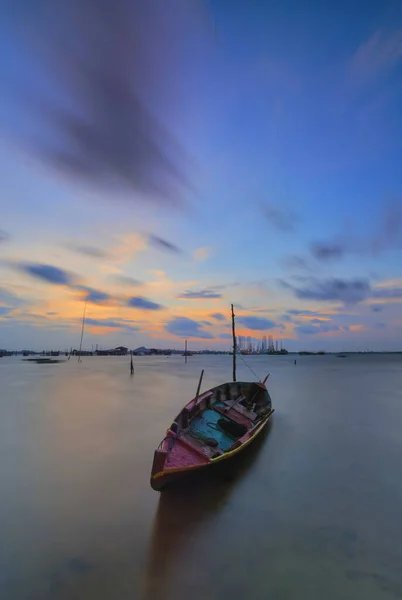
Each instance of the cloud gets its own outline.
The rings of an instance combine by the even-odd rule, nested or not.
[[[214,319],[220,321],[226,321],[227,319],[224,314],[220,313],[211,313],[209,316]]]
[[[123,329],[131,331],[138,331],[138,327],[132,325],[130,321],[122,320],[95,319],[90,318],[86,318],[85,323],[90,326],[103,327],[108,328],[119,329]]]
[[[164,3],[159,0],[147,0],[145,9],[143,1],[121,0],[116,4],[86,0],[42,1],[40,11],[29,11],[30,20],[26,22],[25,10],[9,10],[11,18],[21,19],[20,27],[25,44],[20,43],[18,27],[14,32],[15,44],[22,52],[28,47],[27,59],[35,60],[59,93],[45,93],[49,86],[42,85],[42,94],[35,97],[32,89],[26,89],[32,81],[21,72],[18,87],[35,100],[25,106],[31,118],[39,123],[36,140],[30,144],[37,156],[73,179],[86,182],[100,189],[122,190],[134,202],[143,203],[150,201],[172,206],[179,203],[189,188],[185,153],[165,123],[175,112],[170,110],[180,66],[179,55],[183,38],[189,43],[196,39],[196,9],[193,3],[179,2],[171,16],[164,9]]]
[[[402,29],[396,29],[393,31],[378,30],[371,35],[371,37],[358,48],[353,57],[350,65],[351,75],[361,83],[372,80],[393,68],[402,58]]]
[[[194,251],[193,256],[194,260],[199,261],[204,261],[211,257],[211,248],[209,247],[200,247]]]
[[[142,297],[132,297],[127,301],[127,305],[133,308],[154,311],[162,309],[162,305],[156,303],[152,301]]]
[[[131,287],[133,287],[142,285],[142,282],[134,278],[128,276],[120,275],[113,275],[109,277],[112,280],[116,283],[122,286]]]
[[[297,255],[290,255],[282,259],[282,263],[285,268],[294,269],[299,269],[308,271],[312,270],[308,263],[306,259]]]
[[[0,302],[10,307],[16,308],[22,306],[27,303],[27,302],[19,297],[12,292],[4,288],[0,288]]]
[[[109,304],[112,297],[108,294],[90,287],[84,286],[75,286],[74,290],[75,289],[85,292],[85,300],[90,303],[97,304]]]
[[[294,327],[294,332],[304,335],[315,335],[324,333],[337,332],[348,331],[350,327],[346,326],[342,326],[325,324],[321,324],[315,325],[309,324],[307,325],[299,325]]]
[[[89,245],[81,245],[69,244],[68,247],[75,252],[91,258],[106,258],[109,256],[108,252],[102,249]]]
[[[376,322],[378,323],[375,323],[374,327],[377,328],[381,329],[386,328],[386,323],[380,322]]]
[[[222,294],[211,288],[212,289],[206,289],[195,291],[188,290],[179,296],[177,298],[184,299],[214,299],[221,298]]]
[[[180,337],[190,337],[208,339],[213,339],[214,336],[210,333],[202,329],[200,323],[188,318],[184,317],[175,317],[166,324],[165,328],[167,332]]]
[[[266,204],[263,209],[263,213],[265,217],[271,226],[280,231],[285,232],[290,232],[294,230],[296,226],[299,221],[299,217],[295,212],[290,209],[285,208],[277,205],[270,204]]]
[[[328,261],[342,258],[343,254],[343,248],[338,244],[334,243],[316,242],[311,245],[311,252],[316,259],[322,261]]]
[[[60,268],[51,265],[36,263],[23,263],[19,265],[20,270],[33,277],[50,284],[55,285],[72,285],[73,281],[73,276],[68,272]]]
[[[0,244],[3,243],[4,243],[10,240],[10,235],[5,231],[1,229],[0,230]]]
[[[8,307],[1,306],[0,309],[0,317],[6,315],[13,310],[12,308]]]
[[[402,299],[402,287],[397,287],[387,288],[377,287],[372,291],[371,298],[378,299]]]
[[[305,300],[314,300],[328,302],[341,302],[345,304],[357,304],[370,297],[372,292],[369,281],[364,279],[356,279],[346,280],[335,278],[332,279],[322,280],[311,279],[308,286],[298,287],[282,281],[283,286],[291,290],[297,298]]]
[[[320,261],[325,262],[339,260],[347,255],[355,254],[372,257],[377,257],[387,251],[402,250],[402,206],[399,204],[392,204],[384,206],[381,213],[376,219],[374,231],[369,232],[359,233],[358,228],[349,225],[348,230],[338,235],[334,240],[314,242],[310,245],[310,250],[313,256]]]
[[[304,286],[297,286],[281,280],[282,286],[291,290],[296,297],[303,300],[313,300],[327,302],[340,302],[346,305],[351,305],[360,303],[366,300],[398,300],[402,299],[402,286],[398,285],[399,280],[391,282],[391,285],[377,284],[373,289],[368,279],[354,279],[346,280],[337,278],[321,280],[310,278]],[[286,312],[296,315],[301,314],[308,315],[315,315],[318,317],[331,316],[320,313],[315,313],[311,311],[302,311],[292,310]]]
[[[227,333],[223,333],[218,336],[222,339],[232,339],[232,335]]]
[[[381,305],[375,305],[371,307],[371,310],[374,312],[381,312],[383,310],[383,306]]]
[[[242,325],[243,325],[249,329],[262,331],[274,328],[276,323],[266,318],[253,316],[242,316],[237,318],[237,322]]]
[[[161,250],[167,251],[173,253],[181,253],[182,251],[178,246],[156,235],[152,234],[148,234],[148,242],[155,247]]]
[[[316,311],[295,309],[291,309],[287,311],[288,314],[298,316],[310,316],[325,317],[332,316],[328,313],[321,313]]]

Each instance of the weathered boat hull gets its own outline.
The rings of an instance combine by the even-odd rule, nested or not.
[[[159,448],[155,450],[150,482],[153,489],[159,491],[169,484],[191,473],[209,468],[234,458],[255,440],[263,430],[274,412],[268,392],[263,383],[234,382],[224,384],[206,392],[186,405],[173,422]],[[240,405],[239,400],[246,401],[246,397],[239,395],[237,401],[233,395],[243,390],[254,400],[258,395],[258,406],[254,403],[255,412],[247,408],[247,403]],[[205,437],[208,431],[211,431],[211,437]]]

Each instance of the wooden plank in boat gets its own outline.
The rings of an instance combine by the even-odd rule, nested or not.
[[[257,414],[253,411],[249,410],[241,404],[238,402],[233,406],[233,410],[234,410],[253,421],[257,418]],[[234,401],[225,401],[224,404],[232,408],[233,402]],[[230,412],[229,410],[228,413]]]

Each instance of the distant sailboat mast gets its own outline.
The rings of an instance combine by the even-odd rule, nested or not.
[[[85,301],[83,313],[82,324],[81,336],[80,343],[79,351],[78,362],[82,362],[81,355],[83,338],[85,322],[85,318],[87,302],[87,298]]]

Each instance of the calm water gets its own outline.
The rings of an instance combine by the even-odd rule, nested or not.
[[[0,358],[0,600],[119,600],[244,599],[377,599],[402,598],[402,357],[360,356],[340,359],[333,357],[298,357],[296,367],[293,357],[251,357],[248,361],[260,377],[271,371],[270,390],[276,411],[266,435],[230,466],[230,471],[191,479],[188,484],[159,495],[148,486],[153,452],[175,414],[195,392],[200,371],[205,369],[203,390],[230,378],[230,357],[191,357],[186,366],[182,357],[140,357],[135,360],[135,376],[130,379],[128,358],[95,357],[56,365],[35,365],[13,358]],[[240,362],[239,379],[253,376]]]

